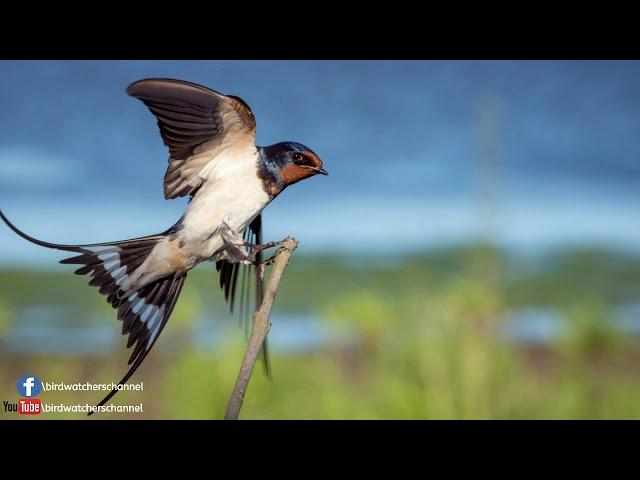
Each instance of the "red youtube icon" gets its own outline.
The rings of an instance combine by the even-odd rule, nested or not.
[[[41,404],[41,400],[36,398],[23,398],[18,400],[18,413],[25,415],[35,415],[40,414],[42,409]]]

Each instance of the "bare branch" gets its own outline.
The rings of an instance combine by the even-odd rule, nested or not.
[[[293,237],[287,237],[278,251],[269,281],[267,285],[262,303],[254,312],[252,330],[245,354],[234,388],[230,397],[225,415],[225,420],[234,420],[238,417],[252,372],[260,352],[261,347],[270,328],[270,323],[269,319],[272,307],[285,269],[293,252],[299,244]]]

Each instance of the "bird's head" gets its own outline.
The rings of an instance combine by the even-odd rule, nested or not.
[[[270,162],[273,162],[277,168],[277,173],[278,179],[284,187],[291,185],[299,181],[313,176],[319,174],[328,175],[327,171],[323,168],[323,161],[311,149],[297,142],[283,142],[263,148]]]

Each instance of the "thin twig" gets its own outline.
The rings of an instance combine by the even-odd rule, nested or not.
[[[262,346],[270,327],[269,317],[273,303],[279,287],[280,282],[291,255],[299,243],[293,238],[287,236],[277,253],[271,275],[269,279],[261,305],[254,312],[252,330],[245,354],[237,379],[228,403],[225,415],[225,420],[234,420],[238,417],[252,372]]]

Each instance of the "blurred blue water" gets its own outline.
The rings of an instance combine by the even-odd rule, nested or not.
[[[9,330],[3,345],[7,352],[18,354],[31,353],[61,355],[77,354],[90,355],[103,355],[123,350],[125,341],[118,328],[114,328],[116,322],[110,318],[101,318],[94,322],[81,325],[69,322],[70,314],[64,307],[48,306],[24,308],[19,311],[18,320]],[[271,319],[273,325],[269,335],[270,348],[278,352],[289,353],[311,351],[331,345],[340,345],[348,341],[348,337],[332,332],[326,323],[319,318],[309,314],[289,314],[274,312]],[[240,340],[243,334],[236,321],[228,316],[223,316],[214,320],[208,316],[197,319],[189,334],[190,339],[197,348],[205,352],[215,351],[219,344],[230,339]],[[178,337],[174,331],[162,336],[167,338],[164,350],[169,351],[179,349]]]
[[[506,340],[513,342],[527,344],[548,344],[562,335],[566,322],[566,318],[562,317],[554,310],[547,307],[530,307],[511,312],[506,316],[501,334]]]
[[[290,188],[267,209],[265,232],[268,239],[293,234],[302,240],[302,251],[372,251],[420,249],[445,243],[470,241],[483,236],[520,249],[546,248],[561,244],[595,243],[639,251],[640,163],[640,62],[555,61],[317,62],[184,62],[2,61],[0,69],[0,207],[21,227],[47,240],[73,243],[105,241],[159,232],[180,218],[186,200],[163,201],[161,184],[167,157],[152,116],[142,104],[123,93],[128,83],[149,76],[175,77],[202,83],[223,92],[242,96],[251,106],[258,120],[257,142],[263,144],[295,139],[311,147],[323,158],[331,177],[315,178]],[[50,263],[57,255],[32,246],[0,227],[1,264]]]
[[[104,355],[116,351],[122,351],[124,340],[117,328],[112,328],[115,323],[110,317],[82,326],[68,323],[69,315],[64,308],[53,306],[29,308],[20,310],[19,321],[9,330],[5,343],[6,351],[20,354],[29,353]],[[270,346],[275,352],[288,353],[312,351],[332,346],[345,345],[357,341],[352,332],[331,329],[322,318],[307,313],[289,314],[274,312],[271,319],[272,327],[269,334]],[[549,345],[566,337],[568,330],[568,318],[552,308],[544,306],[532,306],[510,311],[500,324],[500,329],[497,333],[498,338],[515,345]],[[225,316],[213,320],[208,316],[198,318],[190,336],[195,345],[204,352],[215,351],[218,344],[231,338],[238,338],[243,334],[237,327],[235,319]],[[610,323],[602,326],[640,338],[640,302],[618,305]],[[164,350],[177,348],[175,333],[168,332]]]

